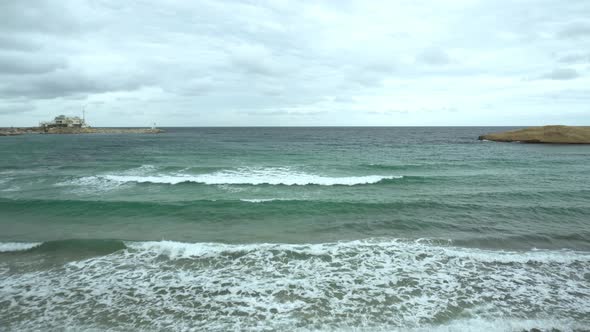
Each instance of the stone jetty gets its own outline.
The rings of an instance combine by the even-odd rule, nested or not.
[[[102,128],[86,127],[82,128],[78,127],[54,127],[50,128],[36,127],[28,127],[24,128],[0,128],[0,136],[13,136],[27,134],[156,134],[163,133],[165,130],[154,128]]]

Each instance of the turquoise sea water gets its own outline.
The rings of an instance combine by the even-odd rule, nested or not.
[[[476,141],[478,135],[506,128],[171,128],[161,135],[31,135],[0,138],[0,330],[263,330],[369,330],[464,331],[479,330],[518,331],[535,327],[580,330],[590,327],[590,146],[536,145]]]

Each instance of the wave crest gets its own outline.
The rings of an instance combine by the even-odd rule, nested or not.
[[[286,167],[275,167],[273,168],[240,168],[233,170],[224,170],[212,173],[202,174],[173,173],[169,174],[154,173],[148,168],[144,174],[107,174],[81,178],[80,182],[86,185],[92,181],[100,183],[106,180],[117,184],[130,183],[178,184],[183,183],[196,183],[208,185],[275,185],[298,186],[310,185],[333,186],[338,185],[349,186],[371,184],[379,183],[384,180],[399,179],[403,176],[393,175],[374,175],[334,177],[312,174],[294,170]]]
[[[0,242],[0,252],[10,252],[23,251],[31,249],[39,246],[43,243],[39,242],[30,243],[20,242]]]
[[[451,246],[454,241],[437,239],[424,239],[412,240],[404,239],[374,238],[370,239],[339,242],[308,244],[262,243],[248,244],[196,243],[165,241],[125,242],[126,247],[133,249],[159,255],[165,255],[172,259],[183,258],[211,257],[226,253],[240,253],[271,251],[281,251],[314,256],[321,255],[337,256],[348,251],[353,252],[390,252],[390,254],[417,255],[425,253],[439,257],[476,260],[480,262],[493,263],[561,263],[590,262],[590,252],[579,252],[565,249],[557,250],[536,249],[528,251],[514,251],[483,249]]]

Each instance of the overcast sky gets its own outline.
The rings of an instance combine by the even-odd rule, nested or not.
[[[145,126],[155,122],[160,126],[378,125],[529,125],[552,124],[590,125],[590,0],[526,0],[514,1],[448,0],[444,1],[406,0],[395,1],[345,0],[322,1],[146,0],[1,0],[0,5],[0,126],[31,126],[60,114],[79,115],[85,105],[89,124],[96,126]]]

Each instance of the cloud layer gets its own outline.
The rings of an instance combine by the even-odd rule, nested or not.
[[[556,1],[543,0],[505,1],[452,0],[440,1],[302,1],[280,0],[266,1],[210,0],[193,1],[101,0],[23,0],[0,2],[0,104],[0,126],[31,125],[59,114],[77,115],[85,105],[90,123],[97,126],[143,126],[155,122],[162,126],[351,125],[529,125],[551,123],[590,124],[590,5],[586,0]]]

